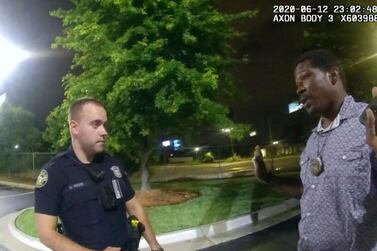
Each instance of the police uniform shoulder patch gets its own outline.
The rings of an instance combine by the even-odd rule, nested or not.
[[[38,177],[37,176],[36,185],[34,185],[38,188],[41,188],[47,184],[48,180],[48,172],[44,169],[42,169]]]
[[[115,177],[120,178],[122,178],[122,174],[119,167],[117,166],[113,166],[109,169],[111,169]]]

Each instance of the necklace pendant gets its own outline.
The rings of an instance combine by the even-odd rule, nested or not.
[[[312,158],[310,161],[311,172],[314,176],[318,176],[323,172],[324,168],[320,157],[319,156],[315,158]]]

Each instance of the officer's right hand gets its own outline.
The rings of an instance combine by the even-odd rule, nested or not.
[[[253,159],[254,167],[255,167],[254,172],[255,176],[259,182],[265,183],[269,183],[271,176],[268,172],[266,168],[265,161],[264,163],[263,157],[260,152],[255,151],[255,155]]]
[[[107,247],[107,248],[102,251],[121,251],[121,248],[117,247]]]

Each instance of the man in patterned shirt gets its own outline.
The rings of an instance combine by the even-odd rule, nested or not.
[[[368,130],[359,122],[359,117],[366,108],[367,104],[355,102],[352,96],[347,95],[345,88],[345,78],[342,68],[335,57],[328,50],[316,50],[305,53],[297,59],[294,72],[297,91],[301,103],[310,115],[320,115],[318,126],[314,128],[300,159],[301,172],[300,179],[288,179],[276,176],[267,172],[263,160],[258,155],[254,159],[256,178],[262,182],[267,183],[276,191],[283,192],[301,198],[301,219],[299,225],[300,238],[298,244],[298,250],[337,250],[341,251],[350,250],[377,250],[377,192],[376,165],[377,139],[374,127],[374,117],[372,112],[368,109]],[[373,89],[373,96],[377,96],[377,89]]]

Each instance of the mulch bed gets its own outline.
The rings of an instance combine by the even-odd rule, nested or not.
[[[190,199],[194,198],[198,196],[196,193],[187,191],[174,191],[155,189],[149,189],[151,190],[143,191],[137,191],[136,193],[136,197],[143,206],[148,207],[165,205],[169,205],[181,203]]]

